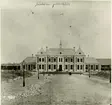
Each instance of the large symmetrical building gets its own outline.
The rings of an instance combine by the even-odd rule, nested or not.
[[[75,72],[79,71],[81,72],[85,72],[89,70],[99,71],[102,70],[111,70],[111,59],[97,59],[93,57],[86,56],[80,47],[76,50],[75,47],[71,48],[64,48],[62,47],[62,43],[61,40],[58,48],[48,48],[47,46],[45,51],[42,47],[39,52],[37,52],[36,56],[33,56],[33,55],[24,59],[20,64],[20,67],[18,64],[16,68],[20,69],[22,66],[22,69],[29,70],[34,70],[48,72],[60,71],[64,72],[68,71]],[[8,64],[3,64],[2,63],[1,68],[5,70],[7,69],[11,69],[11,70],[15,68],[15,64],[10,65]]]
[[[79,47],[77,51],[75,51],[75,47],[71,48],[64,48],[63,49],[62,44],[60,40],[59,48],[50,48],[46,47],[46,50],[45,50],[41,48],[41,49],[36,55],[36,69],[40,71],[50,71],[52,72],[57,70],[60,71],[69,71],[73,72],[78,71],[82,71],[82,72],[86,71],[86,68],[88,71],[88,67],[89,67],[94,70],[99,70],[99,66],[97,60],[94,58],[86,57],[86,56],[80,47]]]

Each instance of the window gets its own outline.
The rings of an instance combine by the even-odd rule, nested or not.
[[[67,58],[65,60],[67,63]]]
[[[23,69],[25,69],[25,65],[23,65]]]
[[[42,65],[42,69],[44,69],[44,65]]]
[[[59,58],[59,62],[62,62],[62,58]]]
[[[66,67],[65,68],[67,69],[67,65],[65,65]]]
[[[62,52],[59,53],[62,54]]]
[[[79,63],[79,58],[77,60]]]
[[[73,65],[71,65],[71,69],[73,69]]]
[[[82,65],[80,65],[80,69],[82,70]]]
[[[80,60],[82,63],[82,58]]]
[[[98,65],[96,65],[96,69],[98,69]]]
[[[106,65],[108,66],[109,69],[110,67],[110,65]]]
[[[42,58],[42,62],[44,62],[44,58]]]
[[[41,58],[39,58],[40,63],[41,62]]]
[[[86,65],[86,69],[88,69],[88,65]]]
[[[73,62],[73,59],[71,57],[71,62]]]
[[[41,69],[41,65],[39,65],[39,69]]]
[[[51,65],[49,65],[49,69],[51,69]]]
[[[79,65],[77,65],[77,69],[79,70]]]
[[[36,65],[33,65],[33,69],[37,68],[36,67]]]
[[[78,53],[81,54],[81,52]]]
[[[60,63],[60,59],[59,57],[59,61]]]
[[[56,65],[54,65],[54,69],[56,69]]]
[[[91,69],[93,69],[93,65],[91,65]]]
[[[49,57],[49,63],[51,61]]]
[[[54,62],[56,62],[56,58],[54,58]]]
[[[40,53],[43,54],[43,52]]]

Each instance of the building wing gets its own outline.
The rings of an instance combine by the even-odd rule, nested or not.
[[[102,65],[111,65],[111,59],[97,59],[98,62]]]
[[[88,64],[98,64],[99,63],[95,58],[91,57],[86,57],[85,59],[85,63]]]
[[[27,63],[36,63],[36,57],[26,57],[28,58],[24,59],[24,62]]]

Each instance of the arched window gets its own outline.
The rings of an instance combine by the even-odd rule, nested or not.
[[[44,62],[44,58],[42,58],[42,62]]]
[[[49,65],[49,69],[51,69],[51,65]]]
[[[73,62],[73,59],[71,57],[71,62]]]
[[[49,63],[51,61],[49,57]]]
[[[80,60],[82,63],[82,58]]]
[[[44,69],[44,65],[42,65],[42,69]]]
[[[41,69],[41,65],[39,65],[39,69]]]
[[[67,58],[65,60],[67,63]]]
[[[77,65],[77,69],[79,70],[79,65]]]
[[[79,58],[77,58],[78,63],[79,62]]]
[[[41,58],[39,58],[39,62],[41,62]]]
[[[82,70],[82,65],[80,65],[80,69]]]

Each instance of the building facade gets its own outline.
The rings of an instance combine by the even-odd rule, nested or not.
[[[76,71],[84,72],[88,72],[89,70],[98,71],[106,71],[111,70],[111,59],[97,59],[93,57],[87,57],[80,47],[76,50],[75,47],[71,48],[63,48],[62,45],[61,40],[58,48],[50,48],[46,47],[46,50],[45,50],[41,48],[39,52],[37,52],[36,56],[34,56],[26,57],[21,63],[17,65],[13,64],[1,64],[1,69],[4,70],[8,70],[12,69],[17,70],[17,69],[22,70],[22,69],[27,70],[32,70],[48,72],[60,71],[65,72],[78,72]]]
[[[88,72],[89,70],[94,71],[106,71],[111,70],[111,59],[97,59],[93,57],[87,57],[80,47],[76,50],[75,47],[71,48],[63,48],[62,45],[61,40],[58,48],[50,48],[46,47],[46,50],[45,50],[41,48],[39,52],[37,52],[36,56],[34,56],[26,57],[21,63],[17,65],[10,64],[1,64],[1,69],[4,70],[8,70],[12,69],[16,70],[17,69],[32,70],[48,72],[60,71],[65,72],[83,72]]]
[[[74,72],[79,71],[84,72],[86,69],[86,61],[85,63],[86,56],[80,47],[79,47],[77,51],[75,51],[75,47],[71,48],[64,48],[63,49],[62,44],[60,40],[59,48],[47,48],[46,46],[46,50],[45,50],[41,48],[41,50],[37,53],[36,58],[36,66],[37,70],[41,71],[45,71],[45,72],[49,71],[53,72],[57,70],[60,71],[69,71]]]

